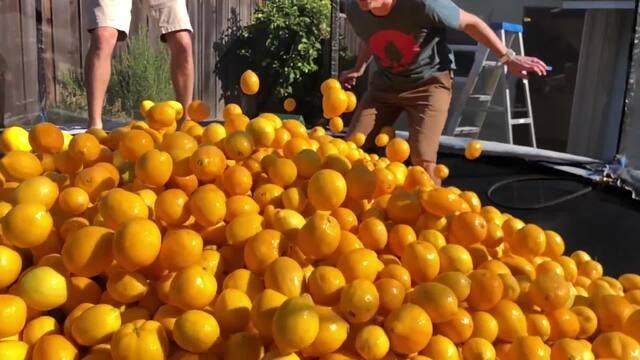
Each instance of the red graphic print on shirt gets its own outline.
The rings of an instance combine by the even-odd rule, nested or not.
[[[376,33],[371,36],[369,40],[369,46],[373,53],[384,67],[391,70],[391,72],[396,73],[406,70],[414,63],[420,51],[419,45],[414,36],[395,30],[385,30]]]

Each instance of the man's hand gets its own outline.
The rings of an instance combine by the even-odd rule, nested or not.
[[[485,22],[475,15],[460,9],[460,26],[459,30],[463,31],[479,43],[483,44],[499,57],[506,53],[508,49],[506,48],[501,39],[497,37],[495,33]],[[532,72],[542,76],[547,74],[547,67],[545,63],[538,59],[533,57],[520,56],[516,56],[507,63],[509,72],[518,77],[526,77],[528,73]]]
[[[546,76],[547,72],[547,66],[544,62],[537,58],[533,57],[517,56],[507,63],[507,67],[510,73],[516,76],[521,77],[526,77],[528,73],[535,73],[540,76]]]
[[[348,89],[352,88],[356,83],[358,78],[364,74],[362,73],[364,72],[352,69],[351,70],[347,70],[340,73],[339,78],[340,83],[343,84],[344,87]]]

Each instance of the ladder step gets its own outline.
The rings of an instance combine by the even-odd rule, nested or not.
[[[464,110],[466,112],[472,112],[497,113],[501,113],[505,111],[504,107],[494,106],[480,107],[466,106]]]
[[[483,67],[494,68],[502,68],[504,65],[502,63],[495,61],[486,61],[483,63]]]
[[[480,128],[479,127],[475,127],[469,126],[467,127],[458,127],[455,131],[454,135],[462,135],[473,134],[477,134],[480,132]]]
[[[533,123],[532,118],[518,118],[516,119],[511,119],[510,124],[513,125],[529,124]]]
[[[502,112],[506,111],[505,107],[503,106],[498,106],[480,107],[466,106],[465,111],[489,112]],[[530,111],[526,108],[515,108],[511,110],[514,112],[526,112]]]
[[[477,94],[472,94],[474,95],[470,95],[469,98],[472,99],[482,102],[487,102],[492,100],[492,96],[491,95]]]
[[[467,52],[475,52],[479,49],[478,45],[449,45],[449,47],[452,51]]]

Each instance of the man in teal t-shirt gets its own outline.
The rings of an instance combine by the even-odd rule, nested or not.
[[[546,75],[546,65],[537,58],[517,56],[512,51],[507,49],[491,28],[476,16],[461,9],[450,0],[346,0],[346,16],[362,42],[355,67],[340,74],[340,81],[350,88],[364,72],[369,61],[374,58],[378,69],[371,81],[368,91],[361,101],[350,128],[349,137],[359,132],[367,135],[367,145],[372,146],[375,135],[385,126],[391,126],[402,112],[406,111],[409,119],[412,160],[414,165],[423,166],[433,177],[440,139],[446,120],[450,103],[453,78],[452,72],[455,68],[453,54],[447,43],[447,29],[461,30],[493,51],[508,68],[511,73],[520,76],[532,72],[542,75]]]

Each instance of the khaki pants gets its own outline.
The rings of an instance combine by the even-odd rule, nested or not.
[[[412,164],[419,166],[426,166],[437,161],[439,142],[448,114],[452,93],[453,78],[451,72],[442,72],[436,74],[415,89],[402,92],[381,89],[373,84],[362,99],[351,124],[348,136],[359,132],[366,135],[367,139],[363,148],[367,150],[375,149],[374,139],[383,127],[392,126],[402,112],[406,111],[408,116]]]
[[[132,0],[82,0],[85,4],[88,16],[87,23],[87,30],[90,32],[99,27],[109,27],[114,28],[119,31],[119,41],[125,40],[129,31],[131,19]],[[164,35],[169,33],[183,30],[193,32],[189,17],[186,4],[186,0],[144,0],[144,4],[149,16],[154,20],[160,29],[161,33],[161,40],[165,42]]]

